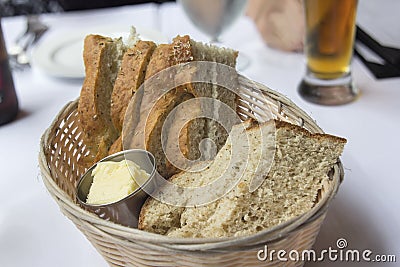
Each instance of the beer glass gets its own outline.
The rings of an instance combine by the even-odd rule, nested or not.
[[[307,61],[307,68],[306,73],[298,89],[301,96],[307,101],[323,105],[338,105],[347,103],[355,100],[358,94],[358,90],[353,83],[350,66],[353,50],[355,31],[357,0],[303,0],[304,5],[306,25],[305,53]]]

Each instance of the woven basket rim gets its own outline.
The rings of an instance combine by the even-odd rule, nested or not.
[[[335,166],[335,173],[332,179],[332,187],[329,193],[322,199],[308,212],[283,223],[248,236],[215,238],[184,238],[170,237],[124,226],[102,219],[82,208],[69,197],[57,184],[52,178],[46,158],[46,147],[48,143],[50,129],[56,125],[60,118],[64,117],[76,108],[78,100],[77,99],[66,104],[60,111],[49,127],[43,134],[40,141],[39,161],[39,165],[44,183],[51,195],[62,203],[61,209],[66,209],[76,217],[91,224],[104,234],[105,232],[114,239],[118,239],[118,242],[131,242],[130,240],[138,241],[144,244],[156,244],[168,250],[179,251],[190,251],[222,249],[229,246],[229,251],[232,251],[232,247],[245,244],[249,244],[249,246],[241,246],[239,250],[246,248],[259,247],[261,239],[263,244],[285,238],[288,235],[294,230],[299,229],[312,222],[324,214],[328,207],[332,199],[337,193],[343,174],[343,167],[340,159]],[[282,99],[284,104],[297,107],[291,100],[277,92],[270,89],[264,85],[248,79],[240,75],[239,79],[245,79],[253,83],[256,87],[269,94],[275,95]],[[317,125],[304,111],[298,108],[301,116]]]

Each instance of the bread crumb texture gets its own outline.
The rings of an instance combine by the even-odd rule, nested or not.
[[[235,187],[222,197],[211,203],[198,207],[175,207],[158,201],[152,198],[148,199],[142,209],[138,228],[151,232],[174,237],[221,237],[249,235],[277,225],[309,211],[315,204],[318,193],[324,183],[328,182],[328,173],[337,161],[343,150],[346,140],[341,138],[325,134],[311,134],[302,128],[288,123],[277,121],[271,121],[254,127],[254,123],[244,122],[245,131],[232,131],[230,137],[225,145],[218,154],[208,169],[195,173],[180,173],[171,178],[172,182],[182,186],[191,187],[207,184],[218,178],[227,166],[231,156],[232,142],[247,142],[250,151],[244,173]],[[253,192],[249,191],[250,182],[255,178],[262,179],[262,184]],[[266,153],[272,149],[275,153]]]

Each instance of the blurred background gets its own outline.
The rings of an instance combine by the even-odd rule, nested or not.
[[[156,3],[171,2],[175,0],[88,0],[84,1],[80,0],[0,0],[0,17],[7,17],[12,16],[33,14],[50,13],[67,11],[78,10],[92,9],[99,8],[121,6],[125,5],[140,4],[150,2]]]
[[[66,103],[78,97],[81,88],[84,72],[83,67],[81,37],[88,33],[122,34],[130,24],[140,28],[151,37],[165,37],[169,40],[179,34],[189,34],[197,41],[210,41],[209,37],[192,24],[181,7],[172,1],[116,0],[0,0],[1,24],[9,54],[19,37],[25,35],[29,19],[24,15],[41,14],[35,18],[44,24],[34,36],[44,36],[33,48],[32,67],[16,68],[12,70],[21,111],[16,120],[0,127],[0,204],[0,266],[14,267],[37,266],[86,267],[90,266],[101,267],[107,264],[74,225],[64,217],[41,181],[37,161],[40,137]],[[385,62],[379,57],[366,58],[372,62],[365,66],[358,55],[353,62],[354,78],[362,92],[361,97],[351,104],[337,107],[323,107],[305,102],[295,90],[305,71],[305,58],[302,52],[302,42],[304,34],[302,0],[248,0],[247,12],[221,38],[226,45],[247,54],[251,63],[242,73],[252,80],[262,83],[288,97],[314,119],[327,132],[348,138],[349,142],[342,157],[346,175],[343,185],[331,207],[314,247],[318,251],[335,246],[337,240],[342,237],[347,240],[351,249],[368,249],[378,254],[399,254],[400,246],[399,180],[397,168],[400,143],[396,137],[400,134],[399,118],[400,114],[400,79],[387,76],[394,73],[386,70],[389,65],[379,66],[376,62]],[[400,48],[400,18],[396,13],[400,8],[400,0],[361,0],[358,6],[357,24],[383,45]],[[365,266],[365,262],[310,262],[307,267]],[[369,65],[384,69],[385,77],[380,78],[368,69]],[[380,263],[371,263],[367,266],[384,266]],[[385,266],[399,266],[399,263],[387,263]],[[142,2],[156,3],[147,5]],[[74,11],[92,9],[88,11]]]

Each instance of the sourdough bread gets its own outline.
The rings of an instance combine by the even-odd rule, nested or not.
[[[250,154],[242,155],[244,164],[248,164],[243,169],[243,174],[233,188],[225,195],[214,201],[204,205],[195,207],[182,207],[165,204],[153,198],[149,197],[142,208],[139,221],[139,229],[173,237],[220,237],[249,235],[282,223],[308,211],[314,206],[318,192],[322,187],[323,183],[328,182],[328,174],[342,152],[346,141],[345,139],[325,134],[312,134],[300,127],[285,122],[272,120],[261,124],[254,121],[248,121],[234,127],[226,143],[209,167],[196,173],[182,172],[172,177],[170,181],[178,185],[186,187],[195,187],[207,185],[219,178],[222,173],[231,171],[229,163],[233,154],[232,147],[238,143],[249,149]],[[254,179],[261,179],[262,184],[250,193],[251,184]],[[184,203],[194,203],[190,196]],[[273,152],[273,158],[268,151]]]

